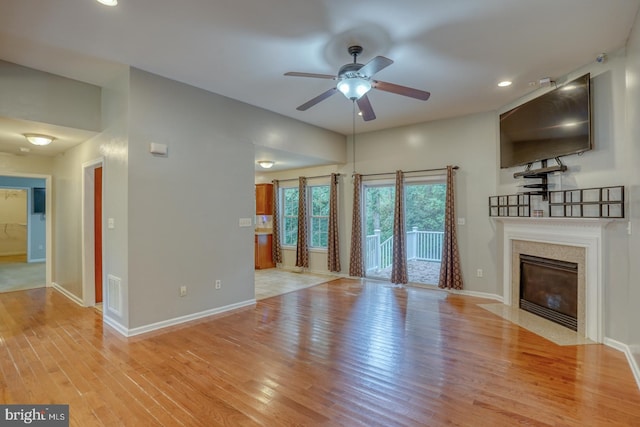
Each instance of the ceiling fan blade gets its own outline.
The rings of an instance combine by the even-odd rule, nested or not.
[[[328,79],[335,80],[337,77],[333,75],[321,74],[312,73],[296,72],[288,72],[284,74],[285,76],[306,77],[315,78]]]
[[[376,117],[371,105],[369,99],[366,94],[365,94],[356,101],[364,121],[370,121],[375,119]]]
[[[334,87],[326,91],[312,99],[303,104],[296,108],[300,111],[305,111],[311,107],[326,99],[332,95],[337,92],[337,88]]]
[[[377,56],[361,67],[358,71],[359,74],[364,76],[371,77],[378,72],[392,64],[394,60],[381,56]]]
[[[372,80],[372,87],[376,89],[396,94],[414,98],[416,99],[425,101],[429,99],[430,95],[430,92],[420,90],[408,87],[390,83],[386,82]]]

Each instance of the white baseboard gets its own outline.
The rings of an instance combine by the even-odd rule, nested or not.
[[[187,315],[174,318],[130,329],[125,329],[124,333],[116,326],[116,330],[126,336],[130,337],[154,331],[168,327],[177,325],[210,316],[245,307],[255,305],[257,301],[254,299],[249,300],[225,306]]]
[[[84,302],[78,297],[70,292],[66,289],[54,282],[52,282],[51,286],[56,290],[77,304],[83,307],[84,307]]]
[[[503,296],[496,294],[475,291],[463,290],[457,290],[454,289],[450,290],[446,290],[452,293],[470,296],[482,298],[490,299],[498,301],[502,303],[504,302]]]
[[[124,336],[128,336],[128,329],[123,325],[111,318],[103,314],[103,323],[105,323],[109,326],[116,330],[119,333]]]
[[[602,343],[608,346],[620,351],[624,353],[626,357],[639,389],[640,389],[640,367],[637,362],[633,353],[640,354],[640,345],[634,345],[630,346],[621,342],[605,337]]]

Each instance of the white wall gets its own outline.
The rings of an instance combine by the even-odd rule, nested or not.
[[[100,131],[100,97],[101,91],[100,87],[0,60],[0,71],[2,75],[0,82],[0,115],[14,118],[94,131]]]
[[[0,188],[0,256],[19,255],[27,255],[27,189],[7,188]]]
[[[50,214],[53,218],[54,239],[53,244],[53,282],[60,286],[81,300],[83,295],[82,268],[82,222],[82,164],[86,162],[100,157],[100,148],[98,140],[94,138],[54,158],[54,164],[52,190],[53,208]]]
[[[119,314],[110,310],[109,292],[103,292],[104,302],[104,315],[106,321],[122,330],[126,330],[129,324],[128,257],[129,246],[128,239],[128,167],[129,95],[130,73],[128,68],[102,88],[102,116],[103,130],[96,138],[100,155],[104,160],[103,174],[103,244],[104,248],[103,257],[103,271],[120,279],[122,288],[121,310]],[[109,218],[113,218],[115,222],[115,228],[109,230],[104,224]]]
[[[627,45],[626,90],[626,102],[627,142],[625,152],[627,159],[626,166],[630,172],[628,190],[628,217],[631,222],[633,233],[629,238],[628,255],[628,272],[627,276],[628,290],[626,304],[627,317],[626,322],[629,326],[628,336],[624,341],[628,344],[635,357],[636,366],[640,366],[640,315],[638,308],[640,301],[640,264],[638,260],[640,253],[640,170],[638,166],[640,162],[640,28],[640,15],[638,15]]]

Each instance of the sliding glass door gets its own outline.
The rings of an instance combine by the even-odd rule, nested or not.
[[[365,273],[367,277],[386,279],[391,278],[392,262],[394,209],[395,189],[394,184],[365,184],[363,194],[365,234]]]
[[[435,180],[431,178],[427,180],[411,180],[405,183],[404,188],[405,197],[404,210],[406,235],[408,276],[410,282],[434,285],[438,283],[443,241],[446,184],[441,179]],[[370,182],[364,184],[364,194],[365,254],[365,271],[367,277],[389,280],[391,276],[392,264],[394,209],[395,188],[393,184],[386,182]]]

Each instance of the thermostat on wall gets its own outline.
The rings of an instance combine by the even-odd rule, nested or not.
[[[149,150],[151,154],[162,156],[166,156],[167,154],[168,148],[166,144],[154,143],[153,142],[149,144]]]

